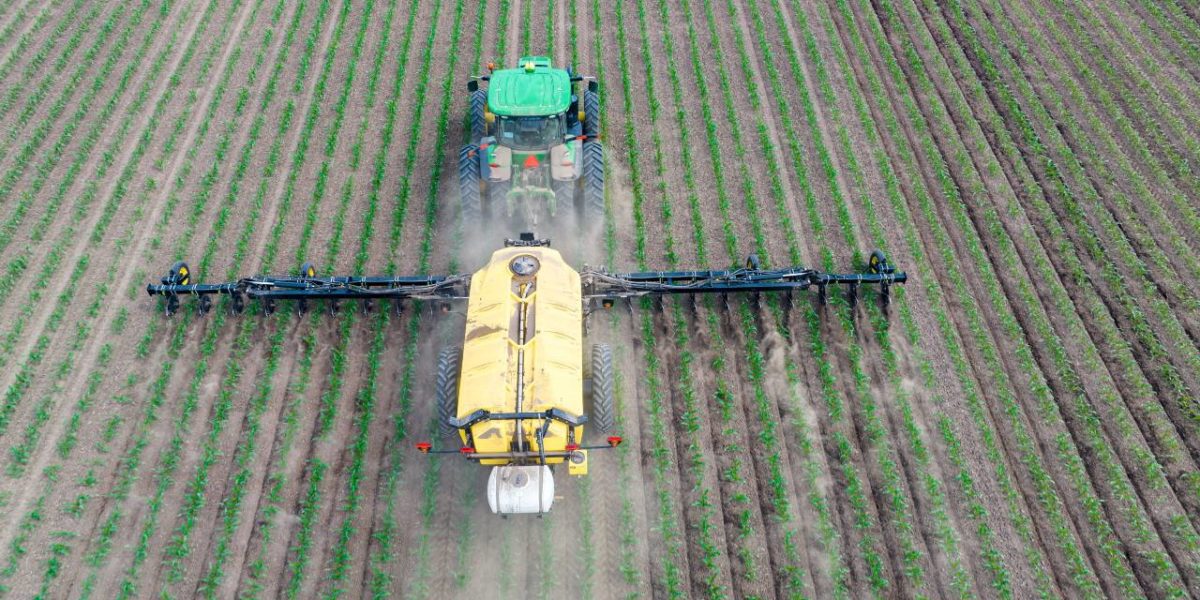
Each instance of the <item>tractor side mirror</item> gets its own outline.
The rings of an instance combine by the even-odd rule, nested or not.
[[[598,82],[594,79],[588,81],[588,90],[592,92],[598,92],[599,87]]]
[[[474,92],[479,89],[479,84],[477,80],[473,79],[467,82],[467,88],[469,92]]]

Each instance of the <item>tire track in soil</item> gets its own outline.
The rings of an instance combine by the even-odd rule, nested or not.
[[[51,459],[49,446],[43,446],[38,456],[28,465],[27,472],[40,472]],[[82,364],[88,365],[95,364],[100,346],[100,338],[95,338],[89,345],[86,356]],[[84,382],[83,375],[87,369],[77,370],[78,375],[66,389],[69,390],[67,396],[72,397],[78,394]],[[43,435],[45,439],[59,439],[66,421],[55,421],[49,431]],[[14,512],[19,515],[28,505],[29,495],[34,491],[27,488],[17,501],[17,506],[22,507]],[[117,309],[112,303],[109,307],[95,322],[106,323],[111,321]],[[81,244],[89,236],[80,236],[75,240],[80,246],[73,257],[76,261],[86,247]],[[131,146],[123,156],[123,162],[127,164],[133,150]],[[12,531],[7,529],[0,535],[0,539],[8,539]],[[98,213],[88,229],[94,229],[96,222],[100,215]],[[165,88],[160,88],[154,95],[160,99]],[[110,186],[103,196],[112,197],[112,187]],[[173,62],[172,73],[178,65],[179,56]],[[192,39],[197,32],[194,26],[188,39]],[[147,122],[143,121],[141,125],[145,127]],[[64,275],[70,275],[69,271]]]

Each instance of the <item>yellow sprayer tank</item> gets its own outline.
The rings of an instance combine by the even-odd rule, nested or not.
[[[464,419],[482,409],[492,414],[544,412],[554,408],[573,416],[584,415],[583,380],[583,311],[579,274],[565,262],[559,252],[548,247],[510,247],[495,251],[487,265],[472,275],[459,379],[457,418]],[[487,489],[492,510],[501,513],[546,512],[553,497],[553,480],[548,465],[563,463],[568,444],[581,441],[584,427],[576,425],[572,442],[569,424],[551,419],[487,419],[458,432],[464,444],[473,447],[481,464],[494,466]],[[493,453],[517,455],[482,458]],[[539,450],[560,456],[537,456]],[[537,436],[543,430],[540,449]]]

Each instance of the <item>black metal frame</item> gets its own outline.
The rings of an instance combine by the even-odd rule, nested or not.
[[[610,273],[602,269],[583,269],[580,273],[583,299],[610,307],[616,300],[652,295],[783,292],[817,287],[820,303],[826,303],[828,286],[845,285],[848,289],[848,300],[852,306],[857,303],[859,286],[879,285],[881,303],[886,307],[890,300],[889,287],[907,282],[907,274],[895,270],[880,251],[875,251],[866,272],[857,273],[826,273],[800,266],[777,269],[761,269],[757,257],[749,256],[745,268],[726,270],[666,271]],[[263,302],[267,312],[273,311],[275,300],[297,300],[299,310],[306,310],[308,300],[330,300],[332,309],[338,300],[361,300],[390,299],[398,302],[405,299],[454,301],[467,299],[470,275],[379,277],[258,276],[219,284],[191,284],[191,274],[181,275],[179,269],[187,270],[186,263],[177,263],[159,284],[147,284],[147,294],[166,296],[166,314],[172,314],[178,307],[178,295],[197,295],[200,313],[207,312],[211,305],[209,295],[224,294],[231,296],[233,311],[241,312],[244,297]],[[549,241],[524,232],[517,240],[505,240],[505,246],[526,247],[549,246]],[[307,264],[302,271],[312,272]]]

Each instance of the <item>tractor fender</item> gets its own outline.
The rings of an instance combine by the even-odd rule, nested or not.
[[[576,139],[566,143],[552,147],[550,151],[551,173],[553,179],[560,181],[569,181],[578,179],[581,170],[582,156],[582,142]]]
[[[480,153],[480,161],[481,179],[491,182],[499,182],[511,180],[512,175],[512,149],[494,144],[494,138],[491,138],[485,149],[481,147]]]

